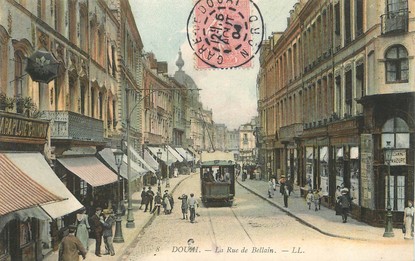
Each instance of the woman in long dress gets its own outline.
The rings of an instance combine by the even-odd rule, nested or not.
[[[413,230],[412,232],[413,227],[413,223],[414,209],[411,201],[409,199],[408,204],[408,205],[404,210],[404,219],[403,221],[405,225],[406,230],[404,236],[405,239],[412,239],[413,237]]]
[[[88,217],[86,214],[86,210],[84,209],[82,209],[80,213],[77,214],[76,223],[77,230],[76,231],[76,236],[81,242],[85,248],[86,249],[88,250],[88,243],[90,226],[88,221]]]

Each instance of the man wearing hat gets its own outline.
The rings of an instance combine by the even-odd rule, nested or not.
[[[62,239],[59,249],[59,261],[78,261],[79,259],[79,252],[82,256],[84,260],[86,257],[87,252],[85,248],[79,239],[75,236],[76,226],[72,225],[70,226],[69,227],[69,234]]]
[[[146,198],[147,202],[146,200],[146,206],[144,211],[145,213],[148,209],[151,213],[151,211],[153,207],[153,203],[154,193],[151,188],[152,187],[148,187],[148,189],[146,193],[147,197]]]
[[[101,217],[102,208],[98,207],[97,206],[95,214],[91,217],[91,223],[93,228],[96,241],[95,255],[99,257],[101,257],[101,253],[100,252],[102,239],[103,231],[103,227],[101,222],[102,216]]]
[[[350,191],[346,188],[342,188],[341,191],[341,195],[339,201],[339,202],[341,206],[341,211],[343,223],[346,223],[347,221],[347,216],[349,209],[351,205],[351,199],[348,193]]]
[[[160,213],[160,209],[162,202],[162,198],[160,194],[160,192],[157,192],[156,196],[154,198],[154,207],[150,213],[151,214],[153,214],[157,209],[157,215],[161,214]]]
[[[183,194],[182,196],[177,199],[180,199],[182,202],[181,206],[183,217],[182,219],[185,220],[183,219],[188,219],[188,205],[187,200],[188,198],[186,194]]]
[[[102,213],[104,217],[100,220],[102,224],[103,228],[103,235],[106,252],[105,251],[104,255],[110,255],[114,257],[115,253],[113,245],[113,234],[112,229],[114,222],[113,216],[112,215],[112,211],[109,209],[104,209]]]

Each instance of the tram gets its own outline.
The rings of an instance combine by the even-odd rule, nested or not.
[[[232,205],[234,199],[235,193],[235,175],[236,163],[232,160],[209,160],[201,163],[200,169],[201,191],[201,198],[202,202],[206,205],[210,203],[220,203],[228,205]]]

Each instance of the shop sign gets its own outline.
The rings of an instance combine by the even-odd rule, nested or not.
[[[391,166],[406,165],[406,150],[393,150],[390,164]]]
[[[19,117],[15,117],[14,115],[10,115],[0,114],[0,136],[22,137],[27,138],[37,138],[46,139],[48,128],[48,122]]]

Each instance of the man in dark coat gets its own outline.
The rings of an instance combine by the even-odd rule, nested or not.
[[[141,194],[141,204],[139,208],[141,210],[144,204],[145,206],[147,202],[146,198],[147,200],[147,194],[145,190],[145,187],[143,187]]]
[[[154,193],[151,188],[152,187],[148,187],[148,189],[146,193],[146,206],[144,212],[148,211],[147,210],[151,211],[153,207],[153,203]]]
[[[341,208],[341,212],[343,223],[346,223],[347,221],[347,215],[351,205],[351,199],[348,193],[348,189],[347,188],[343,188],[341,191],[341,195],[339,199],[339,201]]]
[[[81,254],[84,260],[86,257],[87,251],[81,242],[75,235],[76,226],[70,226],[69,229],[69,234],[62,239],[59,249],[59,261],[79,261],[79,254]]]
[[[112,215],[112,212],[108,209],[104,209],[103,212],[104,217],[101,221],[103,228],[103,235],[106,252],[105,251],[104,255],[109,255],[109,254],[114,257],[115,253],[113,245],[113,237],[112,228],[114,223],[114,219]]]
[[[154,205],[155,203],[154,207],[150,213],[151,214],[153,214],[157,209],[157,215],[161,214],[160,213],[160,209],[162,202],[162,198],[159,192],[157,192],[157,194],[154,198]]]
[[[101,222],[102,216],[101,217],[102,208],[98,207],[97,206],[95,214],[91,217],[91,221],[90,224],[91,224],[94,231],[94,233],[96,241],[95,255],[101,257],[101,253],[100,252],[102,240],[103,232],[103,227]]]

